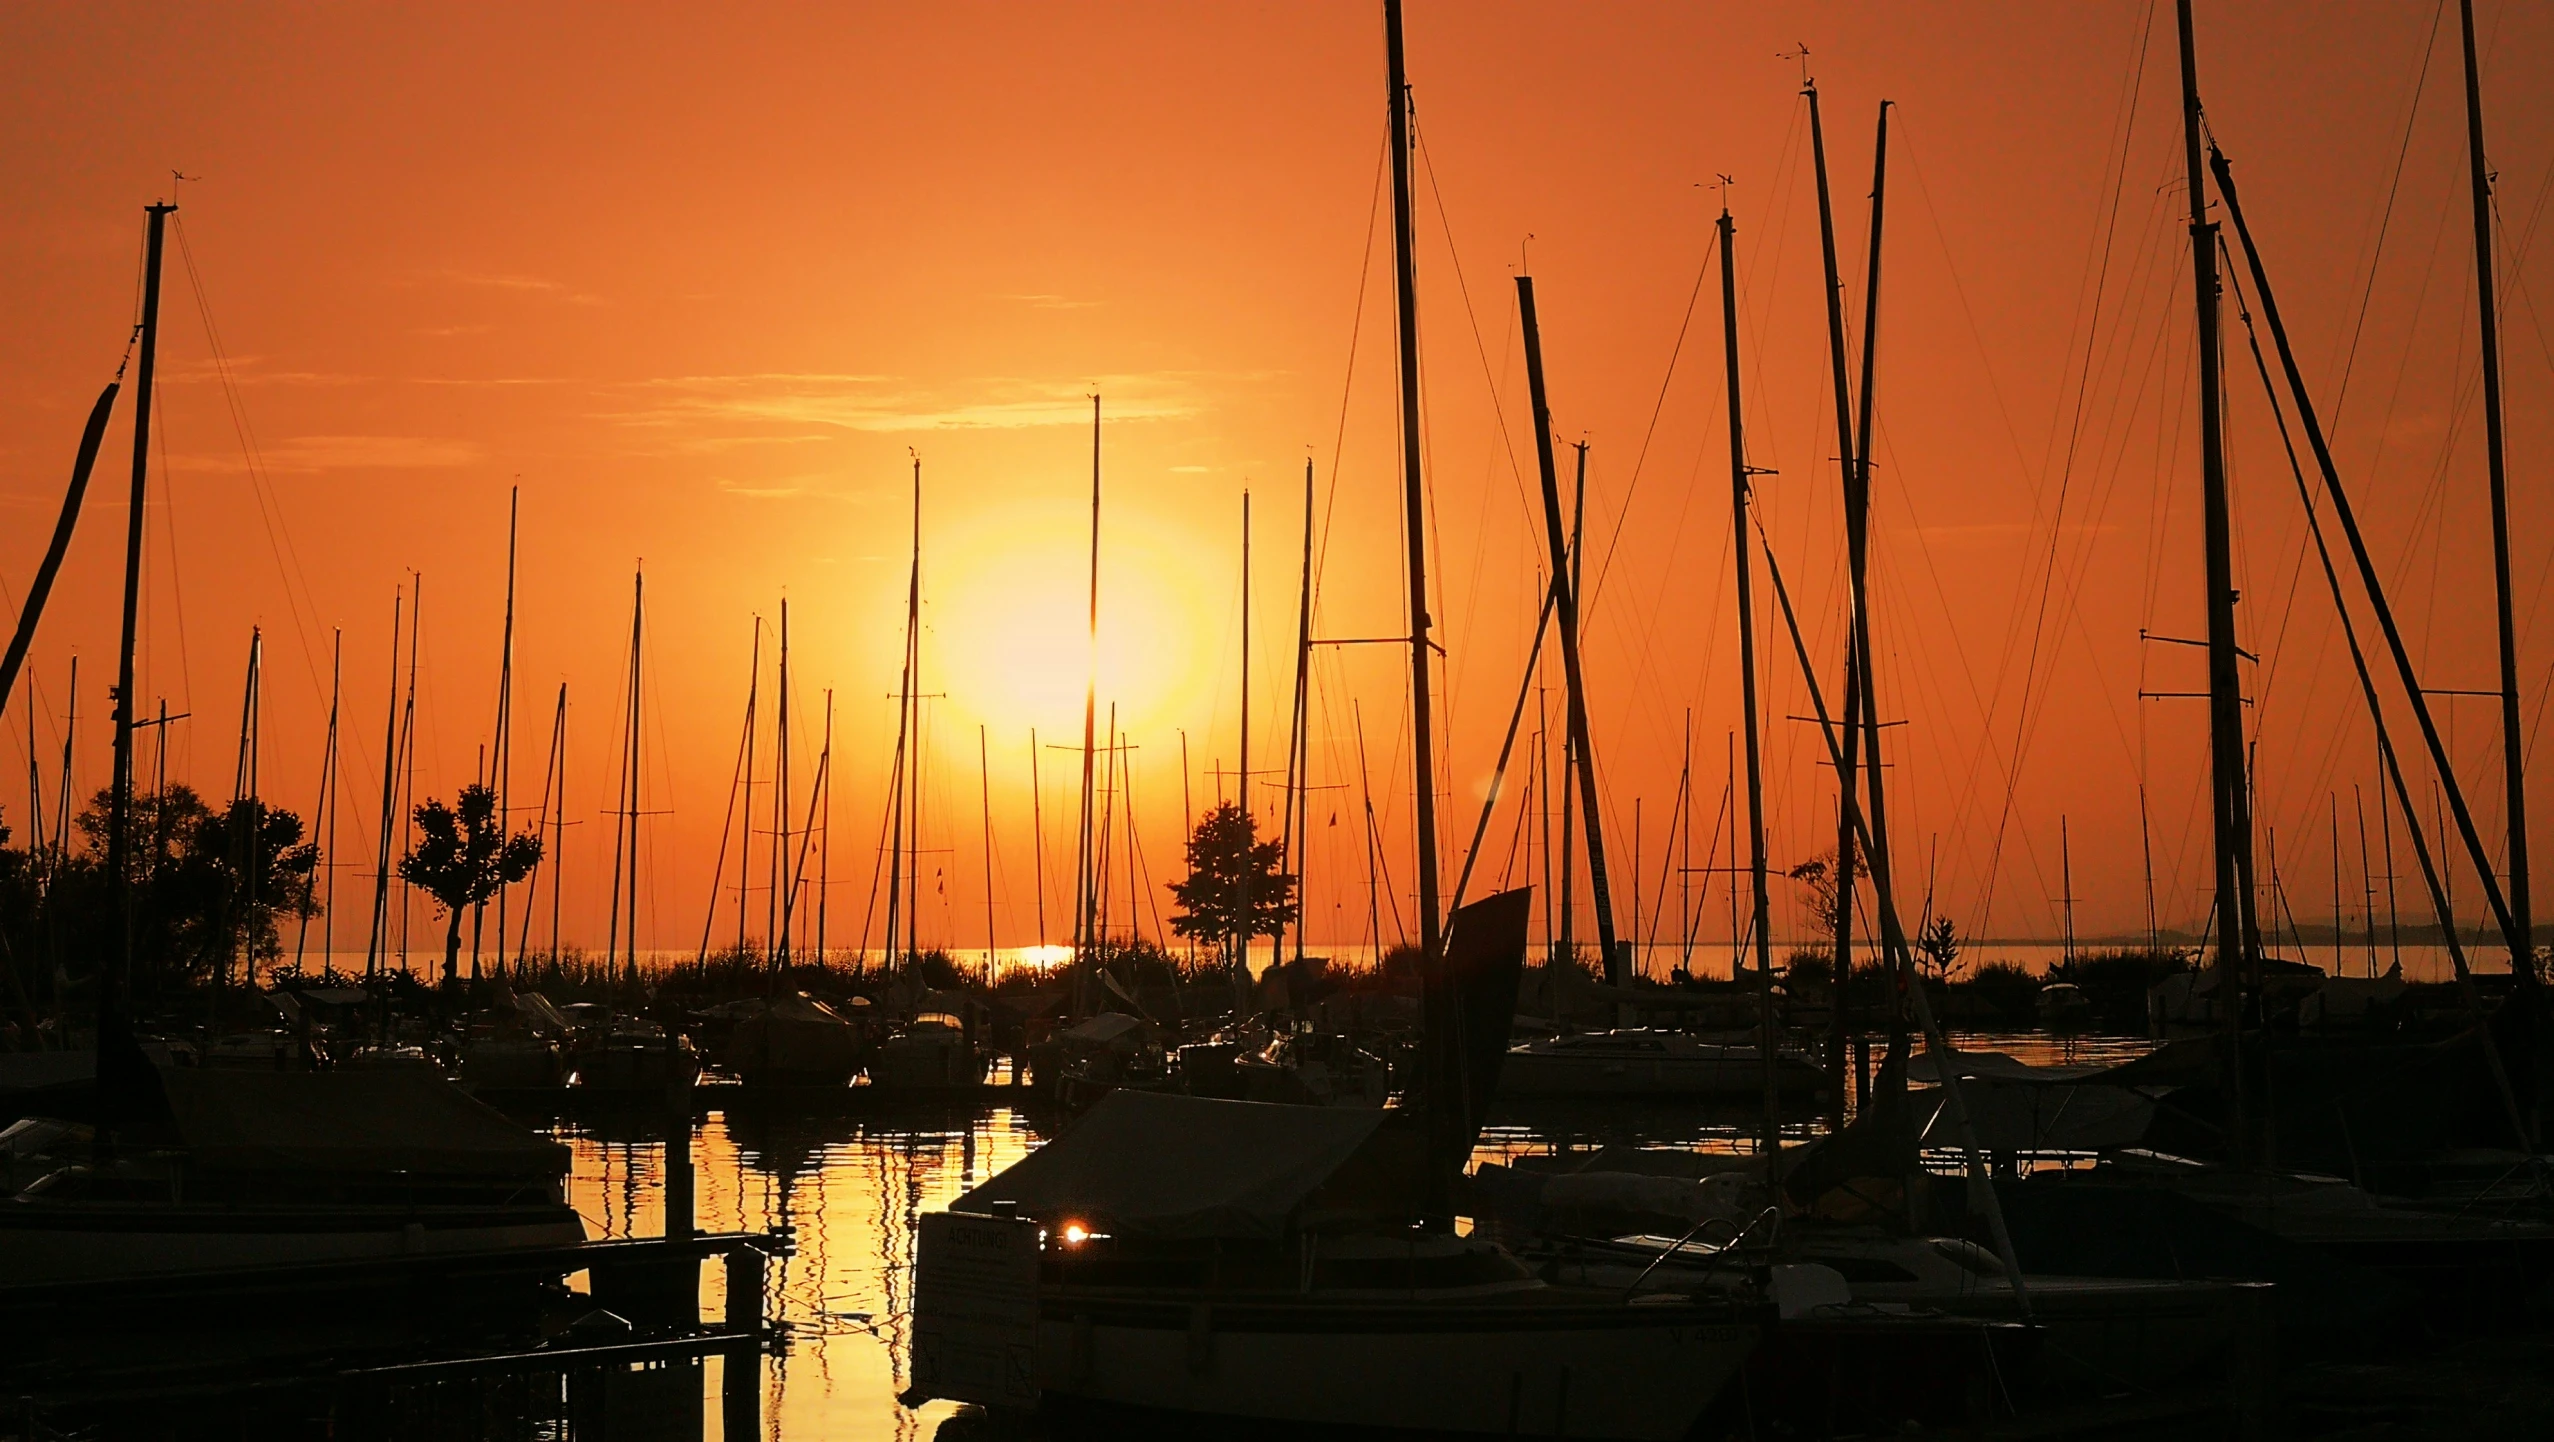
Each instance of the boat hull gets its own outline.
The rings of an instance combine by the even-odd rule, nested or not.
[[[1765,1091],[1765,1068],[1754,1056],[1633,1056],[1552,1054],[1516,1048],[1505,1055],[1498,1078],[1499,1094],[1506,1099],[1541,1099],[1593,1097],[1758,1097]],[[1816,1069],[1794,1057],[1782,1057],[1774,1068],[1776,1088],[1787,1095],[1818,1091],[1826,1082]]]
[[[1760,1329],[1723,1311],[1599,1301],[1567,1306],[1507,1299],[1420,1303],[1332,1301],[1217,1303],[1135,1302],[1050,1296],[1040,1311],[1039,1384],[1045,1395],[1068,1402],[1293,1424],[1555,1437],[1670,1439],[1683,1437],[1756,1346]]]
[[[508,1208],[359,1212],[294,1208],[46,1206],[20,1201],[0,1205],[0,1277],[12,1284],[126,1280],[144,1277],[394,1259],[419,1255],[468,1256],[571,1245],[585,1240],[582,1222],[567,1208]]]

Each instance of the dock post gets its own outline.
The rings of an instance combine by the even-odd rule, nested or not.
[[[2281,1378],[2274,1287],[2264,1283],[2238,1283],[2231,1285],[2228,1304],[2231,1344],[2229,1386],[2237,1442],[2274,1442],[2284,1436]]]
[[[724,1354],[722,1388],[722,1420],[725,1437],[732,1442],[752,1442],[760,1437],[760,1344],[758,1339],[763,1329],[765,1256],[756,1246],[739,1245],[725,1252],[726,1286],[725,1318],[729,1331],[746,1333],[750,1339],[732,1343]]]
[[[682,1063],[678,1040],[669,1027],[667,1034],[668,1078],[666,1096],[668,1114],[665,1161],[665,1235],[669,1241],[689,1241],[695,1233],[695,1191],[691,1144],[692,1088]]]

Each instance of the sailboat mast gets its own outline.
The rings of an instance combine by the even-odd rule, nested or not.
[[[631,657],[628,751],[629,781],[627,804],[629,835],[626,890],[628,961],[631,968],[636,969],[638,948],[636,935],[642,787],[643,695],[643,573],[635,574]]]
[[[1239,871],[1239,908],[1241,923],[1233,982],[1237,995],[1247,995],[1250,946],[1255,929],[1252,852],[1255,839],[1255,816],[1248,789],[1251,783],[1250,748],[1251,534],[1250,494],[1246,485],[1241,496],[1241,577],[1239,759],[1236,793],[1242,824],[1242,852]]]
[[[1516,280],[1540,478],[1546,535],[1553,568],[1557,621],[1565,672],[1569,770],[1575,770],[1577,808],[1585,827],[1589,877],[1604,976],[1609,984],[1619,986],[1628,981],[1616,941],[1580,650],[1578,577],[1571,539],[1564,529],[1532,276],[1519,275]],[[1585,448],[1579,450],[1581,496],[1583,500]],[[1569,896],[1560,897],[1566,918]],[[1570,814],[1564,797],[1565,826]]]
[[[107,868],[113,892],[118,944],[114,967],[100,967],[110,983],[100,987],[101,1013],[113,1004],[113,992],[133,984],[134,945],[129,859],[133,773],[134,671],[147,492],[149,447],[166,217],[175,211],[175,204],[156,203],[148,207],[147,246],[133,428],[133,446],[117,681],[114,697],[113,770],[110,790]]]
[[[1400,0],[1385,0],[1394,232],[1406,564],[1408,578],[1419,937],[1432,1022],[1451,1026],[1453,994],[1438,974],[1441,953],[1434,761],[1434,727],[1429,654],[1430,646],[1426,572],[1426,517],[1420,431],[1413,209],[1410,163],[1412,144]],[[1450,1112],[1441,1121],[1453,1125]]]
[[[395,590],[389,684],[385,721],[384,782],[379,821],[376,881],[365,970],[366,977],[375,976],[381,968],[386,940],[388,896],[397,774],[399,640],[404,594]]]
[[[2524,757],[2525,741],[2520,714],[2505,466],[2505,443],[2490,173],[2485,155],[2473,0],[2460,0],[2470,187],[2474,229],[2475,271],[2490,503],[2492,511],[2507,836],[2508,904],[2513,973],[2533,970],[2533,941]]]
[[[2221,1025],[2226,1033],[2231,1154],[2247,1158],[2251,1145],[2240,1055],[2244,987],[2257,967],[2258,931],[2251,898],[2251,817],[2243,751],[2229,504],[2224,452],[2217,227],[2207,216],[2206,181],[2201,158],[2202,113],[2195,71],[2195,43],[2191,0],[2177,0],[2186,178],[2192,242],[2203,497],[2211,759],[2213,786]]]
[[[989,986],[995,979],[995,956],[993,836],[990,801],[988,728],[983,722],[979,724],[980,792],[983,821],[983,847],[987,936],[985,981]]]
[[[1825,920],[1832,928],[1834,994],[1827,1065],[1830,1125],[1843,1125],[1847,1054],[1851,1025],[1849,1002],[1854,884],[1858,869],[1860,718],[1861,701],[1859,631],[1849,625],[1844,663],[1843,734],[1838,763],[1839,811],[1835,853],[1836,911]],[[1849,537],[1855,534],[1856,475],[1851,392],[1844,320],[1844,297],[1836,243],[1819,92],[1813,80],[1803,87],[1809,112],[1826,294],[1826,315],[1839,461]],[[1862,551],[1848,544],[1857,566]],[[1859,604],[1858,568],[1852,593]]]
[[[414,573],[405,695],[400,708],[397,773],[400,787],[399,800],[390,817],[393,839],[385,858],[397,850],[396,838],[406,831],[413,801],[415,773],[415,708],[421,652],[422,602],[422,573]],[[402,974],[410,972],[408,944],[409,926],[413,913],[413,890],[407,879],[401,876],[399,896],[399,951]]]
[[[1692,711],[1688,706],[1684,718],[1678,804],[1678,886],[1680,921],[1680,944],[1678,970],[1690,976],[1694,930],[1691,853],[1692,793]]]
[[[2064,963],[2071,967],[2074,957],[2074,900],[2071,883],[2071,854],[2067,818],[2061,815],[2061,862],[2062,956]]]
[[[773,966],[785,967],[790,960],[789,912],[784,893],[783,873],[788,867],[790,826],[789,727],[790,714],[788,601],[785,596],[780,603],[777,713],[775,724],[775,762],[773,786],[773,848],[769,869],[770,896],[767,903],[767,936]],[[794,878],[786,885],[794,887]]]
[[[821,968],[825,963],[830,891],[830,801],[832,777],[830,755],[833,732],[833,688],[826,688],[824,735],[818,766],[820,803],[818,813],[819,866],[815,947],[816,964]]]
[[[330,705],[323,749],[322,771],[314,827],[325,837],[321,863],[327,874],[319,879],[324,895],[320,898],[323,917],[323,967],[332,966],[330,941],[333,936],[333,876],[335,871],[339,708],[342,686],[342,628],[333,631]],[[295,947],[295,971],[300,970],[311,912],[305,907],[300,918]]]
[[[1094,794],[1097,735],[1096,686],[1098,665],[1101,490],[1101,396],[1092,395],[1091,512],[1086,690],[1076,862],[1076,890],[1072,960],[1081,964],[1096,941],[1091,924],[1096,904],[1093,884]],[[1085,981],[1078,974],[1074,984],[1072,1012],[1081,1013]]]
[[[564,887],[564,862],[565,794],[567,759],[565,750],[568,697],[567,683],[561,682],[554,725],[553,752],[555,760],[554,776],[559,800],[552,814],[552,844],[548,852],[553,855],[550,956],[554,966],[560,955],[562,902]]]
[[[510,488],[506,584],[493,773],[497,804],[498,833],[503,836],[511,826],[510,801],[512,700],[519,507],[519,486]],[[496,891],[497,917],[497,947],[495,960],[500,970],[504,963],[508,887],[501,882]]]
[[[749,653],[749,689],[744,721],[744,737],[742,751],[742,796],[739,859],[736,954],[740,961],[747,954],[750,887],[751,828],[755,766],[754,744],[756,736],[759,683],[759,651],[761,628],[759,614],[752,617],[752,638]]]
[[[1033,882],[1037,946],[1042,950],[1047,943],[1044,888],[1042,798],[1039,759],[1039,745],[1036,731],[1033,726],[1030,731],[1032,786],[1033,852]]]
[[[1301,853],[1309,850],[1309,765],[1308,704],[1312,590],[1314,467],[1309,454],[1305,461],[1303,539],[1300,578],[1295,685],[1291,714],[1283,853],[1299,879],[1309,870]],[[1309,913],[1299,905],[1303,899],[1299,881],[1295,952],[1299,961],[1304,957]],[[1282,958],[1283,932],[1279,932],[1278,953]]]
[[[727,808],[723,814],[720,847],[714,864],[712,888],[697,959],[705,965],[719,897],[726,883],[724,868],[731,825],[742,814],[744,835],[739,839],[738,899],[736,905],[738,924],[737,957],[745,955],[745,920],[750,878],[750,790],[740,811],[738,800],[740,787],[750,787],[759,669],[760,618],[753,616],[749,653],[749,687],[740,745]]]
[[[1369,948],[1378,972],[1382,970],[1383,949],[1381,944],[1377,844],[1377,830],[1372,799],[1371,779],[1362,726],[1362,707],[1360,702],[1352,702],[1352,717],[1358,753],[1360,799],[1364,815],[1364,836],[1368,877],[1367,896],[1367,931]]]
[[[1881,932],[1880,941],[1902,987],[1917,985],[1895,904],[1883,759],[1876,696],[1876,664],[1871,635],[1867,580],[1871,466],[1876,388],[1876,369],[1889,111],[1894,103],[1883,99],[1878,112],[1865,297],[1865,322],[1855,454],[1854,484],[1849,499],[1852,599],[1864,756],[1862,783],[1866,792],[1869,829],[1867,859]],[[1905,1026],[1902,1017],[1893,1026],[1892,1047]]]
[[[543,788],[532,834],[548,838],[527,877],[526,909],[516,935],[517,962],[531,954],[529,939],[536,913],[539,885],[545,872],[549,872],[553,893],[553,916],[557,911],[558,870],[563,863],[558,851],[562,838],[557,835],[554,805],[564,808],[561,765],[566,703],[566,682],[560,684],[550,741],[550,751],[545,761]],[[556,951],[555,920],[552,951]]]
[[[1725,368],[1732,483],[1736,604],[1740,640],[1752,902],[1752,931],[1756,955],[1759,1013],[1759,1044],[1765,1056],[1763,1149],[1770,1156],[1781,1145],[1779,1096],[1772,1061],[1776,1042],[1769,928],[1770,904],[1765,848],[1759,715],[1748,522],[1751,469],[1746,462],[1735,293],[1734,222],[1725,204],[1717,221],[1721,254]]]
[[[922,684],[919,629],[919,573],[921,553],[920,516],[920,464],[918,453],[913,459],[912,553],[907,618],[908,671],[905,728],[911,744],[905,750],[906,772],[904,786],[908,860],[905,870],[907,893],[904,915],[906,930],[906,954],[910,964],[919,965],[918,927],[921,813]]]

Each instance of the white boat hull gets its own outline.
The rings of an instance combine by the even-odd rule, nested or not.
[[[1217,1305],[1092,1303],[1050,1297],[1042,1313],[1038,1350],[1039,1387],[1049,1396],[1105,1405],[1319,1426],[1349,1426],[1552,1437],[1674,1439],[1685,1435],[1755,1347],[1758,1328],[1679,1305],[1647,1307],[1608,1302],[1558,1307],[1518,1300],[1414,1304],[1314,1302]]]

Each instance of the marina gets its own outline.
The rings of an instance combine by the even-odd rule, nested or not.
[[[94,196],[46,193],[45,302],[0,455],[77,454],[10,504],[59,516],[1,556],[0,718],[26,766],[0,807],[0,1436],[1043,1441],[1088,1437],[2432,1439],[2554,1430],[2554,999],[2532,909],[2529,752],[2553,671],[2532,633],[2554,550],[2533,468],[2554,363],[2526,285],[2554,162],[2522,194],[2497,165],[2554,135],[2524,56],[2554,55],[2543,16],[2471,0],[2317,28],[2167,0],[2004,21],[2059,77],[1976,79],[1981,31],[1945,50],[1885,11],[1799,19],[1819,44],[1666,8],[1482,15],[1390,0],[1334,14],[1014,16],[982,31],[855,6],[785,47],[724,19],[618,18],[594,37],[720,118],[696,134],[582,62],[553,73],[667,151],[670,191],[639,193],[615,144],[540,182],[563,197],[610,173],[640,217],[570,262],[515,204],[446,208],[575,278],[463,266],[395,226],[279,272],[268,210],[179,167],[143,206],[127,331]],[[574,103],[532,86],[505,144],[350,107],[451,184],[548,153]],[[187,138],[69,71],[27,114],[113,113],[115,170]],[[898,26],[936,38],[861,84],[767,80]],[[539,18],[451,17],[487,66],[556,51]],[[772,177],[833,148],[899,180],[897,225],[879,226],[875,187]],[[278,186],[275,127],[225,100],[218,153]],[[1165,99],[1122,67],[1138,42],[1232,67]],[[417,52],[349,15],[304,38],[405,74]],[[1103,112],[1142,167],[1048,147]],[[15,20],[34,53],[90,54],[100,34]],[[231,79],[199,35],[150,63]],[[361,322],[307,330],[303,278]],[[91,491],[110,441],[130,444],[129,482]],[[2049,412],[2035,461],[2007,388]],[[706,140],[754,105],[796,120]],[[2351,74],[2356,103],[2295,87]]]

